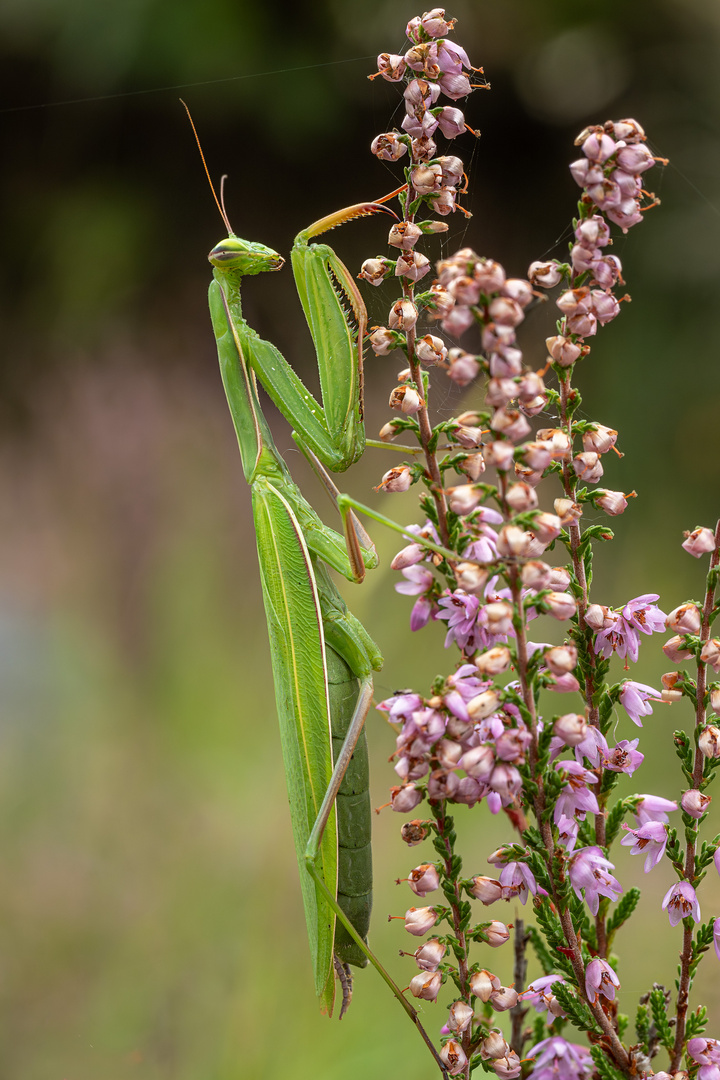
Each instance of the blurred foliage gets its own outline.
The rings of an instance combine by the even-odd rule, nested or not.
[[[5,865],[0,904],[0,1074],[17,1079],[126,1080],[355,1077],[423,1060],[418,1040],[366,971],[359,976],[352,1010],[341,1026],[316,1016],[289,831],[247,496],[217,374],[205,303],[209,271],[204,254],[223,233],[178,95],[192,108],[213,179],[228,172],[227,205],[237,231],[287,252],[298,228],[336,207],[393,189],[397,174],[370,157],[369,140],[399,120],[397,88],[365,80],[377,52],[402,49],[404,25],[416,8],[372,0],[357,10],[342,0],[288,7],[269,2],[6,0],[0,8],[1,187],[0,548],[0,823]],[[453,220],[445,250],[469,243],[519,275],[533,258],[563,253],[577,191],[566,170],[579,129],[610,116],[636,115],[671,166],[651,181],[664,204],[616,246],[634,302],[600,337],[580,377],[587,415],[619,428],[626,458],[609,464],[607,485],[640,492],[597,560],[596,599],[615,604],[644,591],[659,591],[666,611],[702,588],[702,568],[678,549],[681,530],[717,517],[718,328],[719,6],[699,0],[584,5],[513,0],[479,6],[466,0],[453,7],[460,39],[494,87],[469,99],[467,116],[483,137],[457,144],[469,168],[471,221]],[[387,653],[377,697],[409,684],[422,689],[446,663],[437,626],[406,645],[407,603],[392,594],[392,575],[380,570],[348,599]],[[617,943],[624,952],[620,1009],[627,1013],[655,979],[672,984],[678,940],[658,911],[668,872],[643,879],[645,913]],[[288,271],[246,287],[246,317],[301,367],[310,347]],[[388,814],[377,818],[376,946],[386,956],[407,943],[385,916],[410,906],[391,882],[411,867]],[[684,719],[678,705],[647,719],[640,787],[670,795],[678,791],[669,733]],[[384,224],[368,220],[333,234],[350,268],[384,248]],[[369,429],[382,425],[395,368],[370,356],[367,367]],[[468,872],[481,872],[486,852],[507,836],[504,823],[483,817],[482,843],[462,812]],[[385,801],[391,739],[371,718],[375,804]],[[553,317],[549,306],[529,319],[522,344],[538,367]],[[696,996],[720,1019],[720,996],[712,955],[701,970]],[[386,466],[368,456],[347,481],[363,499]],[[657,684],[663,659],[647,645],[636,677]],[[438,377],[437,404],[449,416],[465,402]],[[369,294],[370,323],[384,321],[387,293]],[[622,852],[622,881],[641,884],[642,869]],[[720,907],[717,880],[708,876],[703,914]],[[288,458],[304,489],[318,491],[294,453]],[[395,541],[380,534],[377,542],[386,567]],[[500,953],[491,963],[508,979],[510,959]],[[427,1007],[427,1024],[440,1026],[443,1013]],[[291,446],[286,426],[278,423],[279,446]]]

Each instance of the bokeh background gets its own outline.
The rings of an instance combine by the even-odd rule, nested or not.
[[[405,21],[419,11],[396,0],[283,5],[242,0],[5,0],[0,9],[1,236],[0,325],[0,1076],[13,1080],[203,1080],[432,1075],[419,1040],[371,971],[359,974],[352,1010],[340,1025],[316,1014],[290,834],[247,493],[223,397],[206,310],[207,252],[223,233],[178,95],[192,108],[213,177],[228,172],[227,205],[237,232],[287,252],[298,228],[336,207],[389,191],[400,181],[368,153],[370,138],[400,122],[397,88],[365,79],[379,51],[403,51]],[[713,524],[718,512],[718,353],[720,5],[714,0],[590,4],[513,0],[480,4],[457,0],[458,38],[493,84],[470,99],[466,114],[483,138],[457,141],[470,172],[469,221],[453,220],[445,251],[467,243],[521,275],[532,259],[563,253],[577,191],[567,172],[574,137],[586,123],[636,115],[671,166],[649,177],[663,204],[616,246],[634,302],[601,335],[581,376],[586,415],[618,428],[625,457],[607,468],[608,486],[640,492],[596,563],[596,600],[616,604],[645,591],[658,591],[665,610],[702,591],[703,568],[679,549],[683,529]],[[377,697],[449,669],[438,626],[407,644],[408,603],[394,594],[386,568],[346,595],[387,654]],[[654,979],[672,984],[679,941],[658,906],[672,878],[664,866],[646,880],[643,912],[622,938],[621,1009],[630,1013]],[[411,905],[407,888],[392,883],[418,861],[398,841],[398,819],[387,813],[376,819],[377,887],[373,939],[404,986],[414,967],[393,957],[408,941],[386,917]],[[248,283],[244,302],[247,318],[312,380],[309,341],[288,271]],[[670,732],[689,715],[677,706],[658,708],[643,732],[646,765],[626,789],[678,795]],[[468,873],[484,872],[487,851],[508,836],[505,823],[480,811],[458,814]],[[350,268],[384,249],[385,224],[370,219],[333,234]],[[367,358],[369,430],[384,424],[396,363]],[[393,740],[382,721],[369,717],[374,804],[385,801]],[[342,482],[363,500],[395,457],[374,451]],[[720,1035],[720,982],[714,954],[696,984]],[[540,309],[524,329],[523,345],[539,367],[553,312]],[[295,453],[284,421],[272,415],[277,440],[304,489],[323,499]],[[658,642],[647,643],[635,676],[656,685],[664,666]],[[439,378],[436,403],[445,417],[473,405]],[[720,888],[712,871],[702,894],[704,915],[720,914]],[[385,320],[388,293],[367,296],[371,324]],[[627,885],[643,878],[641,860],[618,859]],[[510,959],[500,951],[483,961],[508,980]],[[394,495],[391,512],[407,521],[411,504]],[[444,1020],[437,1005],[423,1010],[431,1030]],[[395,541],[377,533],[385,567]],[[621,716],[617,736],[633,738],[636,730]]]

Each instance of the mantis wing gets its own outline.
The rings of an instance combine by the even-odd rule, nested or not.
[[[305,540],[293,509],[275,485],[264,478],[257,478],[253,486],[252,497],[261,578],[271,650],[284,763],[316,989],[322,1008],[331,1013],[334,1001],[333,945],[336,915],[307,872],[305,861],[306,848],[332,775],[330,709],[328,696],[327,665],[321,613],[313,565]],[[323,834],[316,864],[331,895],[337,894],[337,823],[334,809]]]

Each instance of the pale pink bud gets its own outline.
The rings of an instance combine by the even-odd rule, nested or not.
[[[504,557],[522,557],[528,553],[532,537],[528,532],[516,526],[510,525],[504,525],[500,530],[498,535],[497,546],[498,553]]]
[[[404,785],[391,788],[391,807],[394,812],[407,813],[414,809],[422,800],[422,793],[415,788],[414,784],[404,784]]]
[[[407,251],[400,254],[396,264],[395,272],[396,276],[404,276],[414,282],[420,279],[428,273],[430,269],[430,262],[427,257],[418,252],[412,251]]]
[[[694,819],[699,819],[707,810],[711,801],[711,797],[706,795],[695,789],[690,789],[683,793],[681,800],[681,808]]]
[[[493,1029],[481,1043],[480,1048],[481,1057],[485,1060],[495,1060],[504,1059],[506,1054],[510,1052],[510,1048],[500,1031]]]
[[[400,135],[395,132],[379,134],[373,141],[371,145],[371,152],[381,160],[395,161],[402,157],[407,151],[407,145]]]
[[[577,521],[582,515],[582,506],[574,502],[570,499],[562,498],[554,499],[554,509],[563,527],[567,527]]]
[[[488,324],[482,332],[482,347],[490,351],[488,366],[490,375],[494,377],[513,377],[522,373],[523,359],[521,350],[514,346],[514,331],[510,328],[505,328],[504,340],[500,332],[503,328]]]
[[[443,287],[440,283],[436,281],[431,286],[429,291],[432,298],[429,310],[433,318],[438,319],[444,319],[452,311],[455,304],[455,299],[448,290]]]
[[[492,993],[489,1000],[490,1004],[495,1011],[506,1011],[516,1006],[518,1002],[518,993],[512,988],[502,986]]]
[[[667,629],[680,633],[698,634],[700,630],[702,622],[701,614],[697,606],[691,603],[686,603],[677,607],[666,616],[665,625]]]
[[[476,722],[482,720],[496,712],[499,706],[499,693],[495,690],[489,689],[470,699],[467,703],[467,707],[468,713],[471,719]],[[500,604],[488,605],[485,610],[490,606],[510,608],[510,617],[512,614],[512,609],[510,605]],[[507,617],[507,611],[503,614]]]
[[[558,284],[562,279],[562,273],[556,260],[549,261],[536,261],[530,264],[528,271],[528,278],[531,284],[547,288],[551,288]]]
[[[600,325],[605,325],[619,314],[620,310],[619,300],[610,292],[606,290],[593,290],[591,294],[592,302],[592,310]]]
[[[484,932],[487,936],[487,942],[491,947],[496,948],[504,944],[509,940],[510,934],[507,926],[500,921],[494,920],[485,928]]]
[[[686,538],[682,545],[685,550],[692,555],[697,558],[704,554],[709,553],[715,550],[715,539],[713,531],[708,528],[698,526],[690,533],[685,533]]]
[[[430,1001],[435,1001],[440,991],[442,984],[442,977],[440,973],[436,971],[434,972],[421,972],[414,976],[409,985],[410,992],[417,998]]]
[[[546,339],[546,346],[552,359],[563,367],[567,367],[573,364],[580,356],[582,351],[582,347],[565,336],[557,335]]]
[[[583,447],[585,451],[593,451],[599,454],[603,454],[610,450],[616,443],[618,434],[616,430],[612,429],[597,423],[592,431],[587,431],[582,434]]]
[[[545,663],[553,674],[560,675],[568,673],[574,670],[577,664],[577,647],[570,645],[562,645],[550,649],[545,652],[544,657]]]
[[[482,970],[473,974],[469,979],[471,993],[485,1003],[488,1001],[492,992],[501,985],[498,977],[483,968]],[[488,1049],[493,1048],[505,1052],[506,1045],[503,1038],[501,1045],[497,1045],[494,1041]],[[492,1039],[493,1034],[499,1035],[499,1032],[491,1032],[488,1037]],[[487,1058],[493,1054],[483,1053],[483,1057]]]
[[[491,378],[488,383],[486,393],[486,403],[494,407],[505,405],[515,398],[516,398],[518,389],[515,380],[511,378]]]
[[[388,274],[392,272],[393,267],[393,263],[387,259],[379,256],[375,258],[366,260],[362,265],[358,276],[367,281],[374,286],[379,286]]]
[[[517,395],[520,401],[527,404],[533,402],[537,397],[545,395],[545,385],[541,376],[536,372],[531,371],[525,373],[520,380],[517,387]]]
[[[536,508],[538,504],[538,498],[536,492],[528,483],[520,482],[511,485],[508,489],[506,495],[506,500],[510,508],[516,513],[523,513]]]
[[[569,461],[572,449],[572,444],[570,439],[566,432],[561,429],[541,429],[536,433],[536,437],[539,442],[546,444],[552,456],[553,460]]]
[[[398,386],[392,392],[389,401],[389,407],[402,412],[407,415],[414,415],[424,406],[424,402],[420,395],[413,387],[407,386]]]
[[[590,628],[596,631],[599,631],[605,628],[608,611],[608,607],[595,604],[590,604],[586,610],[585,617],[585,621]]]
[[[517,326],[524,318],[524,313],[520,304],[510,298],[503,296],[498,296],[491,301],[489,305],[488,310],[491,320],[495,323],[501,325]]]
[[[415,352],[418,360],[427,364],[439,364],[443,362],[447,356],[447,350],[441,338],[428,334],[416,341],[415,348]]]
[[[711,724],[706,726],[700,734],[698,740],[699,747],[704,757],[715,759],[720,758],[720,729],[715,725]]]
[[[562,592],[550,592],[545,596],[544,601],[547,606],[548,613],[559,620],[566,620],[572,617],[576,613],[577,607],[577,603],[574,597],[569,594]]]
[[[412,474],[409,466],[396,466],[387,471],[383,476],[380,483],[375,490],[381,490],[392,493],[404,492],[408,490],[412,483]]]
[[[423,897],[429,893],[438,889],[440,884],[438,871],[434,865],[425,863],[420,865],[411,871],[408,880],[410,887],[418,896]]]
[[[464,172],[464,166],[462,161],[459,157],[451,155],[446,155],[438,158],[437,163],[441,166],[442,172],[442,180],[444,186],[457,186],[463,178]]]
[[[655,160],[646,146],[640,145],[622,147],[619,151],[616,159],[619,167],[622,171],[633,175],[637,175],[655,165]]]
[[[459,765],[466,773],[474,779],[484,783],[489,779],[495,766],[495,756],[492,747],[486,743],[467,750],[460,760]]]
[[[572,579],[569,571],[564,567],[551,567],[547,587],[559,591],[566,591]]]
[[[411,934],[415,936],[424,936],[435,924],[437,916],[434,908],[430,907],[418,908],[411,907],[405,914],[405,929]]]
[[[456,23],[456,19],[445,19],[445,9],[437,7],[425,13],[419,18],[419,24],[428,36],[432,38],[444,38],[452,31]]]
[[[716,685],[710,688],[710,703],[714,712],[720,714],[720,687]]]
[[[511,661],[511,654],[509,649],[505,646],[497,646],[489,650],[476,656],[474,661],[476,667],[480,673],[488,676],[493,677],[504,672],[509,668]]]
[[[588,729],[587,723],[583,715],[571,713],[556,718],[553,729],[554,734],[561,739],[564,744],[568,746],[576,746],[583,741],[587,735]]]
[[[621,492],[613,491],[605,489],[596,489],[594,501],[597,506],[611,516],[616,516],[624,512],[628,505],[626,496]]]
[[[493,1070],[500,1080],[516,1080],[520,1075],[522,1071],[522,1066],[519,1058],[516,1052],[509,1050],[507,1054],[502,1058],[496,1059],[493,1063]]]
[[[600,479],[604,472],[600,457],[598,453],[592,451],[588,452],[583,452],[576,455],[572,462],[573,468],[578,478],[588,483],[595,483]]]
[[[486,462],[489,466],[493,466],[501,471],[506,471],[512,467],[514,455],[514,445],[510,442],[498,440],[487,444],[484,448],[484,454]]]
[[[541,512],[536,514],[533,520],[531,530],[540,542],[546,545],[550,543],[559,536],[562,529],[561,519],[556,515],[546,512]]]
[[[494,635],[503,635],[512,633],[512,626],[513,608],[511,604],[504,601],[498,601],[485,605],[484,612],[488,628]]]
[[[473,306],[479,304],[480,294],[480,285],[471,276],[458,276],[448,283],[447,288],[458,305]]]
[[[672,661],[677,663],[692,656],[692,653],[683,647],[683,636],[675,635],[666,642],[662,647],[664,654]]]
[[[469,1026],[473,1018],[473,1009],[463,1001],[456,1001],[450,1006],[447,1024],[450,1029],[459,1032],[465,1031]]]
[[[474,323],[474,317],[472,309],[456,305],[450,313],[443,320],[441,326],[446,333],[456,337],[460,336]]]
[[[395,422],[391,421],[382,426],[378,434],[378,438],[382,441],[389,442],[396,438],[399,433],[396,426]]]
[[[416,192],[421,195],[429,193],[440,189],[442,182],[442,170],[439,164],[435,164],[427,165],[423,164],[416,167],[411,173],[411,183]]]
[[[503,295],[507,296],[518,303],[523,307],[527,306],[533,298],[534,294],[530,282],[517,278],[507,279],[502,289]]]
[[[480,370],[480,365],[475,356],[460,348],[456,347],[449,350],[448,355],[449,364],[448,377],[461,386],[467,386],[476,378]]]
[[[413,248],[418,240],[422,235],[422,231],[419,226],[411,222],[402,221],[396,223],[391,227],[388,238],[388,245],[405,250],[409,250]]]
[[[614,153],[617,148],[616,142],[606,134],[599,132],[592,132],[582,144],[582,151],[589,160],[600,163],[604,162]]]
[[[710,665],[716,674],[720,672],[720,639],[714,638],[706,642],[701,649],[700,660]]]
[[[477,876],[472,878],[472,885],[469,891],[475,899],[479,900],[486,906],[490,905],[498,900],[502,897],[503,888],[499,880],[486,876]],[[474,988],[473,993],[481,996]]]
[[[390,310],[388,321],[388,325],[390,329],[398,331],[407,331],[413,328],[417,322],[418,314],[417,306],[409,300],[403,299],[397,301]]]
[[[481,475],[485,472],[485,462],[481,452],[477,451],[476,453],[468,454],[462,461],[458,461],[457,467],[473,481],[477,481]]]
[[[452,430],[452,440],[456,442],[462,447],[466,449],[479,449],[482,445],[483,430],[478,426],[469,426],[462,423]]]
[[[504,435],[508,439],[514,442],[518,441],[526,436],[530,430],[530,426],[526,418],[519,410],[502,407],[496,410],[490,422],[490,427],[495,431]]]
[[[444,957],[446,950],[446,946],[440,942],[437,938],[433,938],[418,948],[414,955],[419,968],[425,971],[435,971]]]
[[[457,100],[461,97],[467,96],[472,90],[472,86],[467,75],[460,73],[445,73],[440,78],[439,83],[443,93],[453,100]]]
[[[466,129],[465,119],[462,111],[454,107],[446,106],[439,111],[436,118],[440,129],[443,135],[447,138],[453,138],[463,133]]]
[[[478,595],[483,592],[489,576],[489,571],[470,562],[459,562],[455,569],[455,575],[458,587],[472,595]]]
[[[567,290],[558,297],[556,301],[556,305],[563,315],[570,317],[578,314],[587,313],[590,309],[591,303],[590,290],[588,286],[584,286],[579,288]]]
[[[521,569],[521,578],[523,585],[537,591],[548,587],[551,568],[545,563],[539,560],[531,560],[523,565]]]
[[[449,1039],[442,1047],[439,1052],[439,1056],[446,1068],[450,1076],[455,1076],[460,1074],[465,1068],[467,1064],[467,1056],[460,1043],[454,1039]]]
[[[387,355],[397,347],[397,342],[396,335],[388,329],[383,327],[374,327],[368,336],[368,340],[373,350],[376,355]]]
[[[377,57],[378,73],[386,80],[392,82],[400,81],[403,77],[406,66],[405,61],[403,56],[395,54],[382,53]]]

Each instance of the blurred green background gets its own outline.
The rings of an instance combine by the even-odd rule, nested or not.
[[[0,1077],[16,1080],[213,1080],[431,1075],[430,1059],[371,971],[359,974],[352,1010],[340,1026],[316,1014],[289,827],[248,499],[219,381],[206,308],[207,252],[223,233],[178,95],[189,101],[213,177],[228,172],[227,204],[236,232],[287,252],[298,229],[325,212],[396,187],[398,175],[368,154],[371,137],[400,121],[397,88],[366,79],[378,51],[402,51],[406,20],[420,11],[394,0],[355,7],[341,0],[285,6],[222,0],[5,0],[0,9],[1,228],[0,547]],[[567,171],[574,137],[586,123],[636,115],[671,166],[648,177],[663,204],[616,246],[634,302],[601,334],[581,375],[586,415],[620,429],[625,458],[608,464],[607,485],[640,492],[597,561],[595,600],[614,604],[656,590],[666,610],[702,591],[703,568],[679,549],[683,529],[713,524],[718,512],[718,353],[720,5],[714,0],[594,5],[506,0],[454,5],[459,39],[494,87],[471,98],[465,111],[483,138],[456,143],[470,168],[472,221],[453,220],[445,251],[467,243],[521,275],[532,259],[562,253],[577,191]],[[408,602],[393,595],[394,575],[382,569],[347,597],[387,654],[377,699],[449,668],[438,626],[407,643]],[[630,1013],[653,979],[672,983],[679,941],[658,906],[672,878],[666,866],[647,879],[643,911],[623,938],[621,1009]],[[411,894],[392,882],[423,858],[398,841],[398,819],[386,813],[376,820],[375,943],[404,986],[415,969],[394,956],[409,940],[385,914],[405,912]],[[287,271],[247,284],[247,318],[312,380],[309,341]],[[645,725],[645,766],[627,789],[678,795],[670,732],[689,715],[661,706]],[[483,811],[458,814],[468,873],[484,872],[486,854],[509,833]],[[384,249],[385,224],[370,219],[335,233],[333,243],[351,268]],[[384,424],[396,364],[367,358],[369,430]],[[370,716],[374,804],[384,803],[390,782],[391,733]],[[370,454],[344,483],[364,500],[394,456]],[[527,355],[539,367],[553,312],[536,310],[522,334]],[[720,982],[714,954],[698,979],[696,1000],[708,1003],[720,1036]],[[280,419],[272,416],[276,438],[303,487],[323,504]],[[635,676],[655,684],[666,666],[655,642],[646,646]],[[437,377],[436,403],[445,417],[472,405]],[[720,889],[713,871],[701,896],[704,915],[720,914]],[[391,294],[371,291],[370,323],[384,322]],[[641,881],[641,860],[621,859],[624,883]],[[483,961],[508,980],[510,958],[499,951]],[[423,1010],[431,1030],[444,1021],[437,1005]],[[394,514],[410,516],[410,503],[392,495]],[[385,566],[396,545],[377,533]],[[617,737],[633,738],[636,730],[621,716]]]

